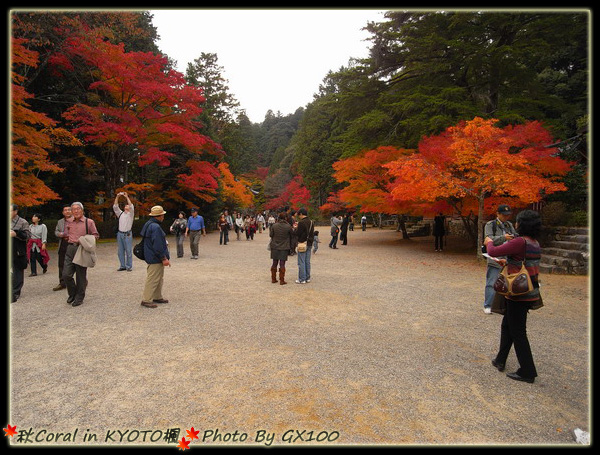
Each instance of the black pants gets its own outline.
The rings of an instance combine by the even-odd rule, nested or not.
[[[74,302],[82,302],[85,297],[85,293],[87,286],[87,268],[76,264],[72,262],[73,259],[79,245],[69,244],[66,251],[65,258],[65,262],[63,268],[63,279],[67,288],[69,298],[74,297]]]
[[[537,374],[526,331],[527,316],[529,308],[529,304],[525,302],[519,302],[506,299],[506,311],[503,317],[501,328],[500,347],[496,357],[496,361],[505,365],[511,346],[514,346],[515,352],[520,366],[516,373],[526,378],[535,378]]]
[[[24,283],[24,269],[20,268],[20,266],[16,266],[13,262],[12,271],[12,302],[15,302],[20,296],[21,291]]]
[[[66,285],[63,278],[63,271],[65,259],[66,251],[68,244],[69,243],[65,240],[61,240],[61,242],[58,251],[58,262],[59,280],[59,284],[66,287]]]
[[[443,235],[438,236],[437,234],[435,237],[435,250],[442,249],[443,249]]]
[[[31,273],[33,274],[37,274],[37,268],[36,263],[39,263],[42,268],[46,268],[43,262],[43,258],[40,251],[34,251],[33,248],[30,252],[30,263]]]

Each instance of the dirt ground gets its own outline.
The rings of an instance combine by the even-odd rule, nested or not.
[[[173,265],[165,270],[164,295],[170,302],[153,309],[140,306],[146,264],[134,258],[134,271],[119,273],[115,242],[98,244],[98,266],[88,270],[89,285],[83,306],[68,306],[66,291],[51,291],[58,282],[56,250],[52,251],[48,274],[26,277],[21,299],[9,307],[9,422],[20,433],[8,441],[12,445],[165,445],[169,434],[181,440],[192,426],[199,434],[189,445],[232,444],[265,446],[314,445],[575,445],[573,429],[590,430],[590,302],[588,276],[541,275],[545,307],[529,314],[528,333],[539,376],[533,385],[513,381],[490,365],[498,347],[501,316],[482,313],[485,266],[450,237],[445,252],[434,252],[432,237],[403,240],[395,230],[350,231],[348,245],[329,250],[328,227],[322,227],[321,247],[312,258],[312,282],[298,286],[296,256],[288,258],[286,286],[270,283],[268,233],[256,234],[254,241],[232,239],[228,245],[219,245],[215,232],[201,239],[199,260],[191,260],[187,243],[184,258],[176,258],[174,238],[169,237]],[[512,350],[505,371],[514,372],[519,366]]]

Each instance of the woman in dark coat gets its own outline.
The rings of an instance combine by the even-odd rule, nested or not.
[[[340,240],[342,240],[342,245],[347,245],[347,234],[350,222],[351,215],[348,213],[346,213],[343,218],[340,234]]]
[[[280,285],[288,284],[285,281],[285,266],[291,247],[292,227],[287,219],[287,215],[285,212],[281,212],[278,216],[278,221],[269,227],[271,258],[273,261],[271,269],[272,283],[277,283],[277,266],[279,263],[279,281]]]
[[[435,240],[435,251],[443,251],[443,238],[445,234],[445,218],[441,212],[434,218],[433,233]]]

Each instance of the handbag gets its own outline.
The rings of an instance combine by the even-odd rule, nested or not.
[[[303,242],[299,242],[297,245],[297,251],[300,252],[306,252],[308,247],[307,245],[307,241]],[[313,228],[313,223],[311,220],[311,227],[309,228],[309,232],[307,236],[310,236],[310,233]]]
[[[501,295],[508,297],[522,295],[531,292],[534,288],[529,274],[525,266],[525,258],[521,263],[521,268],[517,273],[509,274],[508,271],[508,264],[503,267],[494,285],[494,290]],[[525,239],[525,252],[527,243]]]

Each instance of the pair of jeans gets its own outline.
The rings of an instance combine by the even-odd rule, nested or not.
[[[484,298],[484,308],[491,308],[493,300],[495,295],[495,291],[493,287],[501,271],[501,268],[495,267],[488,264],[486,275],[486,282]]]
[[[130,231],[126,233],[119,231],[117,235],[118,257],[120,262],[120,267],[130,270],[132,269],[132,232]]]
[[[228,234],[228,230],[226,229],[224,229],[220,231],[220,235],[219,244],[223,244],[224,242],[225,246],[229,241]]]
[[[332,235],[332,239],[329,244],[329,247],[333,248],[337,248],[338,234],[334,235]]]
[[[182,232],[182,234],[178,234],[176,237],[177,251],[177,257],[183,257],[184,253],[184,244],[185,236]]]
[[[311,267],[310,261],[311,255],[310,248],[307,248],[307,251],[303,252],[297,252],[298,264],[298,274],[299,276],[298,281],[303,282],[310,279]]]

